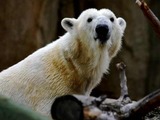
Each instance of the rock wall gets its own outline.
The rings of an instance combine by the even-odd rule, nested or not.
[[[15,0],[17,1],[9,0],[1,0],[0,3],[0,59],[0,71],[16,63],[24,58],[30,54],[37,49],[45,45],[49,42],[54,38],[57,37],[55,33],[56,33],[58,15],[57,17],[58,4],[58,0]]]

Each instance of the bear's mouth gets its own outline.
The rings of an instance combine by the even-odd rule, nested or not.
[[[98,36],[94,37],[95,40],[99,40],[101,43],[102,44],[106,43],[109,39],[110,37],[110,35],[106,35],[108,36]]]
[[[95,30],[96,34],[96,37],[94,37],[95,40],[99,40],[103,45],[106,41],[107,43],[107,41],[110,37],[110,34],[108,26],[105,24],[101,24],[97,25]]]

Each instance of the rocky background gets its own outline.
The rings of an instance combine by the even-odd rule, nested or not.
[[[130,97],[136,100],[140,98],[149,93],[159,88],[160,86],[160,40],[158,40],[155,34],[144,16],[141,11],[135,3],[135,0],[22,0],[0,0],[0,71],[7,68],[23,59],[30,54],[39,48],[42,47],[56,39],[60,36],[64,34],[64,30],[62,28],[60,24],[61,20],[65,17],[76,17],[85,9],[94,7],[98,9],[103,8],[108,8],[112,10],[116,15],[124,18],[127,22],[127,27],[123,41],[123,45],[122,49],[116,58],[112,61],[109,72],[109,75],[104,75],[103,81],[101,83],[93,92],[92,95],[98,96],[102,94],[106,94],[112,97],[118,97],[120,92],[119,85],[118,71],[116,69],[115,65],[117,62],[124,61],[127,66],[127,74],[129,91]],[[160,16],[160,11],[159,13],[160,4],[160,0],[148,0],[147,2],[150,6],[150,7],[159,18]]]

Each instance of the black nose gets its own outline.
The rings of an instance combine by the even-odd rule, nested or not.
[[[108,33],[109,29],[107,25],[99,24],[101,25],[97,25],[96,29],[96,33],[102,35],[106,35]]]
[[[102,24],[98,24],[100,25],[97,25],[95,30],[97,34],[97,38],[102,42],[104,42],[108,40],[109,36],[108,32],[109,34],[109,29],[107,25]]]

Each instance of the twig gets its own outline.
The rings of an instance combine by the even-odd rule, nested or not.
[[[160,21],[159,20],[151,10],[148,6],[147,3],[142,0],[140,1],[141,0],[136,0],[136,4],[140,7],[143,13],[149,21],[151,24],[155,32],[157,33],[158,37],[160,37]]]

